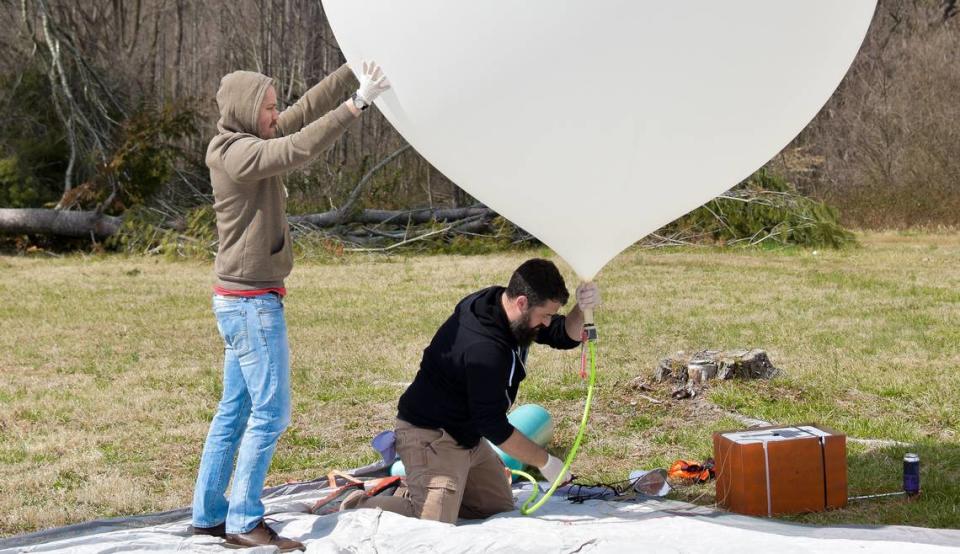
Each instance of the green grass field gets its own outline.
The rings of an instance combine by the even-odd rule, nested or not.
[[[743,427],[729,412],[781,423],[819,422],[854,437],[906,442],[909,446],[848,444],[851,495],[899,490],[903,452],[918,451],[923,465],[923,495],[912,503],[899,499],[853,503],[846,509],[794,518],[809,523],[868,523],[960,528],[960,253],[960,234],[876,234],[861,236],[862,248],[826,252],[697,249],[629,250],[600,274],[605,306],[596,314],[601,335],[598,387],[590,428],[573,471],[586,479],[623,479],[630,469],[665,467],[678,457],[703,458],[711,454],[711,431]],[[212,264],[116,256],[58,257],[0,257],[0,535],[10,535],[96,518],[164,510],[188,505],[205,433],[219,396],[222,347],[210,308]],[[515,266],[545,249],[483,256],[351,256],[324,262],[300,260],[287,284],[294,395],[293,425],[281,439],[267,484],[318,477],[331,468],[348,468],[376,460],[369,438],[392,425],[397,398],[416,371],[422,349],[459,298],[489,284],[504,283]],[[711,385],[704,401],[671,401],[666,384],[648,394],[664,401],[653,405],[628,386],[635,376],[650,376],[660,358],[677,350],[764,347],[784,374],[770,382],[727,382]],[[579,352],[534,348],[520,401],[544,404],[556,418],[555,452],[572,443],[586,387],[578,376]],[[677,498],[713,503],[712,484],[676,491]],[[576,277],[561,263],[572,290]]]

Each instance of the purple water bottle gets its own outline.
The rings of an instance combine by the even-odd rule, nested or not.
[[[906,453],[903,459],[903,489],[907,496],[914,496],[920,493],[920,465],[919,456],[914,453]]]

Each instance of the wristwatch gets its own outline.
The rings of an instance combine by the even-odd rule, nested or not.
[[[361,97],[355,92],[351,98],[353,102],[355,107],[362,111],[367,109],[370,105],[366,100]]]

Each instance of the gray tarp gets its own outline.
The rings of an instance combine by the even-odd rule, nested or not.
[[[457,526],[416,520],[377,510],[358,510],[320,517],[305,512],[311,505],[328,492],[325,480],[273,488],[265,491],[265,504],[276,529],[285,535],[305,542],[309,553],[438,552],[508,552],[531,553],[554,552],[643,552],[647,553],[706,552],[739,554],[758,552],[779,554],[816,552],[925,553],[960,551],[960,531],[897,526],[867,527],[846,526],[818,527],[736,515],[682,502],[651,499],[634,502],[590,501],[576,505],[555,496],[531,518],[512,511],[480,522],[462,522]],[[130,552],[226,552],[217,538],[188,536],[189,508],[157,514],[92,522],[0,540],[0,553],[65,551],[83,553]],[[515,493],[521,502],[529,492],[518,486]],[[272,549],[248,549],[243,552],[272,552]]]

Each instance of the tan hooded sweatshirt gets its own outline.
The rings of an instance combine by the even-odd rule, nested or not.
[[[264,97],[273,80],[256,72],[236,71],[223,77],[217,95],[220,117],[217,125],[218,133],[209,144],[205,160],[210,170],[220,247],[215,260],[216,286],[232,290],[248,290],[284,287],[283,282],[292,269],[293,261],[290,235],[286,217],[286,192],[279,176],[310,162],[334,143],[357,118],[342,104],[359,85],[350,68],[344,65],[305,93],[297,102],[279,115],[276,138],[264,140],[257,136],[257,118]]]

